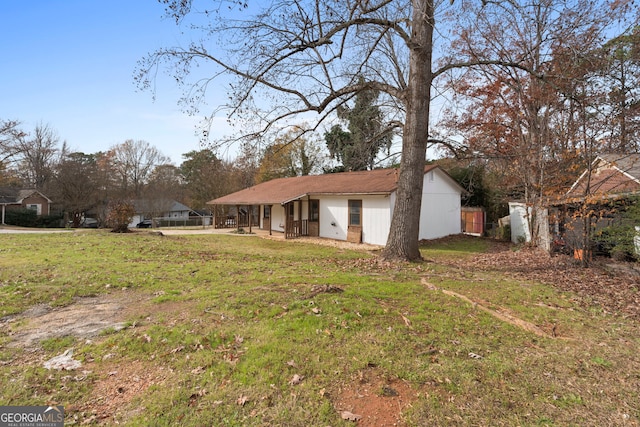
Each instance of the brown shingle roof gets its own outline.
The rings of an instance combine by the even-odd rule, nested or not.
[[[307,196],[319,195],[380,194],[389,194],[396,190],[398,169],[378,169],[378,170],[302,176],[289,178],[281,178],[261,183],[257,185],[207,202],[212,205],[244,205],[281,204]],[[436,165],[425,166],[425,173],[439,167]]]
[[[628,154],[624,155],[610,154],[602,154],[593,163],[594,169],[589,184],[591,195],[601,195],[625,193],[640,192],[640,154]],[[585,195],[587,182],[585,173],[574,184],[567,194],[568,197],[581,197]]]
[[[0,204],[19,204],[25,199],[36,193],[40,195],[46,199],[50,202],[52,201],[38,190],[32,189],[22,189],[7,187],[2,187],[0,190]]]

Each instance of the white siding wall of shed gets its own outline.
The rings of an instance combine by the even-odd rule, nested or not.
[[[448,176],[437,169],[425,174],[422,200],[419,239],[433,239],[450,235],[461,233],[461,200],[459,191]]]
[[[527,218],[531,216],[531,208],[527,208],[526,204],[517,202],[508,202],[509,207],[511,234],[511,239],[513,243],[519,243],[522,241],[527,242],[531,242],[531,232],[529,226],[529,222]]]
[[[341,240],[347,240],[348,220],[348,200],[362,200],[362,237],[363,243],[381,245],[385,245],[388,235],[390,224],[391,213],[390,198],[387,196],[373,196],[356,195],[352,196],[319,197],[320,205],[320,237]]]

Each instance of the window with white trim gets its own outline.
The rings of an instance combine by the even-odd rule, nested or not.
[[[349,220],[349,226],[362,226],[362,200],[348,200]]]

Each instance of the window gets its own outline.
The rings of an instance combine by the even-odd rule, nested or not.
[[[319,220],[319,200],[309,200],[309,221],[312,222],[318,222]]]
[[[271,206],[269,205],[265,205],[263,208],[263,218],[265,219],[269,219],[270,217]]]
[[[348,200],[349,214],[349,226],[362,226],[362,214],[361,216],[362,208],[362,200]]]
[[[292,220],[294,219],[294,215],[295,211],[294,203],[291,202],[286,205],[286,210],[288,218]]]
[[[26,207],[27,209],[35,211],[37,215],[41,215],[41,205],[39,204],[27,204]]]

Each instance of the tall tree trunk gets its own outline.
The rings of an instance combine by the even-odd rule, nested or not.
[[[384,258],[391,259],[416,260],[421,258],[418,242],[426,149],[429,130],[429,113],[432,76],[431,64],[432,58],[432,40],[435,21],[433,0],[413,0],[413,25],[411,37],[408,87],[405,102],[407,115],[403,133],[402,152],[397,193],[387,244],[384,250]]]

